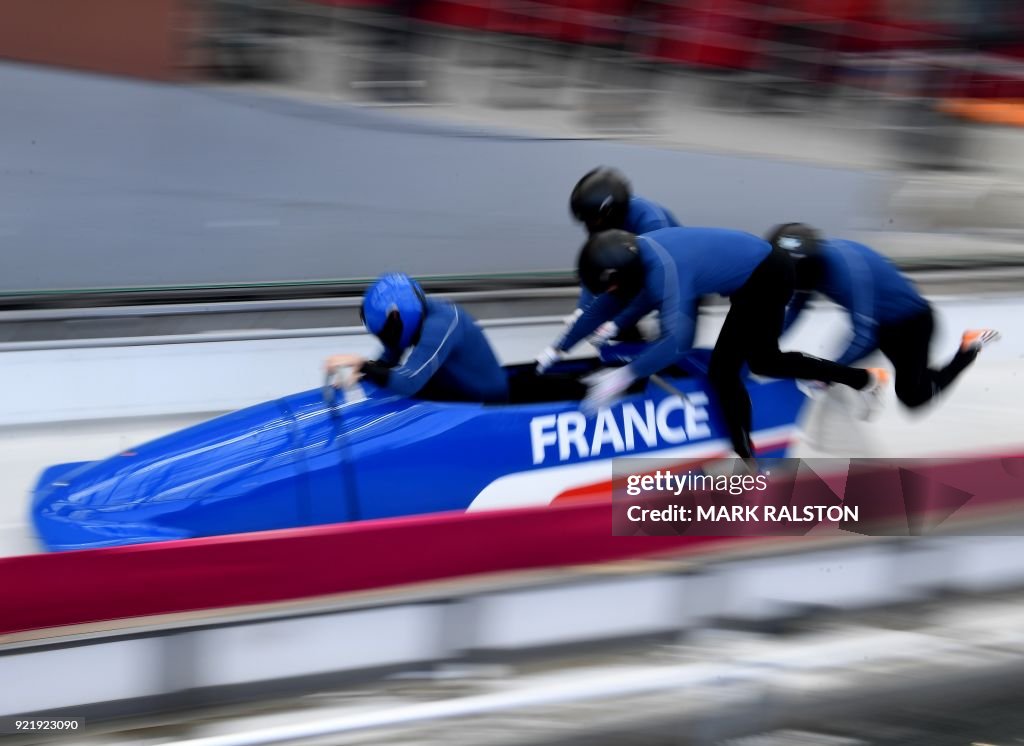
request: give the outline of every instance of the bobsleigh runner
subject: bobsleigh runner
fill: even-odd
[[[615,404],[588,417],[579,408],[586,386],[579,380],[602,364],[596,359],[564,361],[546,376],[535,376],[532,365],[507,366],[512,394],[508,404],[490,405],[432,401],[401,397],[367,383],[332,401],[315,389],[232,412],[135,447],[104,460],[54,465],[43,471],[35,488],[31,508],[32,521],[43,544],[50,550],[80,549],[432,513],[548,505],[574,499],[610,499],[613,457],[647,455],[682,464],[731,454],[724,427],[700,371],[709,353],[697,350],[690,374],[676,367],[637,384]],[[795,435],[798,417],[806,399],[793,382],[746,378],[754,410],[754,439],[762,456],[782,456]]]

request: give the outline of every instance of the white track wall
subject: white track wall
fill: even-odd
[[[353,329],[346,334],[265,340],[121,346],[113,339],[109,346],[82,349],[0,352],[0,426],[122,417],[147,417],[176,414],[226,411],[322,385],[322,361],[335,352],[374,354],[377,348],[373,339]],[[1024,354],[1024,336],[1018,332],[1024,321],[1024,300],[943,299],[940,303],[940,325],[933,352],[937,360],[953,354],[963,328],[985,325],[1004,329],[1005,340],[985,353],[985,364],[1021,359]],[[515,326],[487,326],[487,333],[504,362],[526,362],[557,337],[562,325],[558,323]],[[785,341],[785,346],[827,356],[841,350],[845,318],[832,307],[816,310],[814,325],[803,321]],[[719,307],[702,316],[697,343],[704,346],[712,345],[724,311]]]
[[[672,569],[671,564],[609,575],[569,573],[554,579],[515,587],[496,584],[486,588],[406,600],[396,595],[376,606],[301,613],[294,610],[240,618],[227,616],[202,622],[206,627],[176,627],[125,640],[120,632],[77,638],[67,637],[0,647],[0,682],[15,682],[0,699],[0,716],[157,696],[172,696],[186,691],[336,674],[363,674],[382,669],[413,668],[481,653],[522,653],[558,645],[605,642],[654,634],[672,634],[701,629],[717,621],[770,622],[801,615],[807,608],[853,610],[924,600],[941,591],[988,592],[1024,586],[1024,537],[998,538],[930,538],[896,542],[880,540],[786,555],[727,560],[698,569]]]

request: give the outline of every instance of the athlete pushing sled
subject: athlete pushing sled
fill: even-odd
[[[927,403],[952,384],[965,369],[972,364],[983,347],[999,338],[999,331],[987,328],[971,329],[963,333],[959,348],[946,366],[936,369],[929,366],[929,352],[935,325],[932,307],[890,261],[865,245],[848,240],[826,239],[815,229],[803,223],[788,223],[775,228],[766,236],[769,243],[790,253],[796,269],[796,293],[787,311],[784,328],[789,329],[799,316],[814,293],[821,293],[848,312],[853,329],[851,341],[835,362],[844,366],[852,365],[879,349],[889,360],[895,369],[895,394],[906,407],[914,409]]]

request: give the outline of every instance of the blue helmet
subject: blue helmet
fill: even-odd
[[[405,349],[411,345],[419,333],[425,313],[425,295],[419,284],[409,276],[402,273],[390,273],[381,276],[365,293],[361,309],[361,318],[367,329],[381,340],[384,345],[391,348]]]

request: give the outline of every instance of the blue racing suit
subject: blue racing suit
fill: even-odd
[[[953,383],[976,358],[978,349],[959,349],[948,363],[936,370],[929,363],[931,342],[934,331],[934,316],[930,305],[888,259],[862,244],[846,240],[829,239],[820,245],[821,272],[814,289],[848,311],[853,328],[852,339],[836,362],[847,366],[879,349],[890,361],[895,371],[895,392],[900,401],[909,408],[919,407],[929,402]],[[787,311],[784,325],[787,329],[795,322],[813,292],[802,290],[796,294]]]
[[[458,305],[427,297],[426,310],[418,340],[412,346],[405,360],[401,361],[404,351],[396,348],[385,348],[379,361],[365,365],[362,372],[372,381],[404,396],[420,395],[424,398],[449,401],[502,402],[508,399],[508,378],[483,332],[473,318]]]
[[[849,312],[854,334],[846,349],[835,361],[841,365],[849,365],[865,357],[877,349],[879,327],[897,324],[927,312],[930,306],[921,296],[911,282],[886,258],[864,245],[853,241],[830,239],[821,243],[819,251],[822,263],[822,276],[815,289]],[[787,311],[784,329],[789,329],[803,310],[812,294],[809,290],[796,293]]]
[[[613,319],[621,329],[629,326],[653,310],[659,310],[661,336],[630,364],[631,373],[637,378],[651,375],[677,362],[693,345],[698,305],[701,297],[710,294],[731,295],[739,289],[771,251],[770,245],[758,237],[739,231],[714,228],[684,228],[673,227],[658,230],[638,237],[637,242],[645,277],[645,285],[642,291],[626,304],[610,293],[602,294],[589,305],[557,345],[557,349],[566,352],[605,322]]]
[[[668,209],[654,202],[638,196],[633,196],[630,201],[627,217],[622,229],[637,235],[645,234],[660,229],[672,227],[680,227],[678,220]],[[577,306],[578,309],[585,309],[594,299],[593,293],[583,287]]]
[[[680,223],[668,209],[657,203],[639,196],[635,196],[631,198],[625,224],[622,229],[638,235],[669,227],[681,227]]]
[[[859,389],[868,383],[868,373],[791,351],[783,352],[778,346],[786,309],[795,288],[795,268],[789,254],[757,237],[740,231],[709,228],[667,228],[637,238],[645,275],[645,288],[625,306],[611,293],[602,294],[589,306],[558,345],[565,352],[608,319],[627,325],[654,309],[660,311],[661,337],[627,365],[627,378],[648,377],[678,361],[692,348],[699,300],[704,295],[716,293],[730,297],[730,306],[706,371],[735,450],[742,459],[754,456],[751,404],[741,373],[745,363],[753,373],[769,377],[835,381]]]

